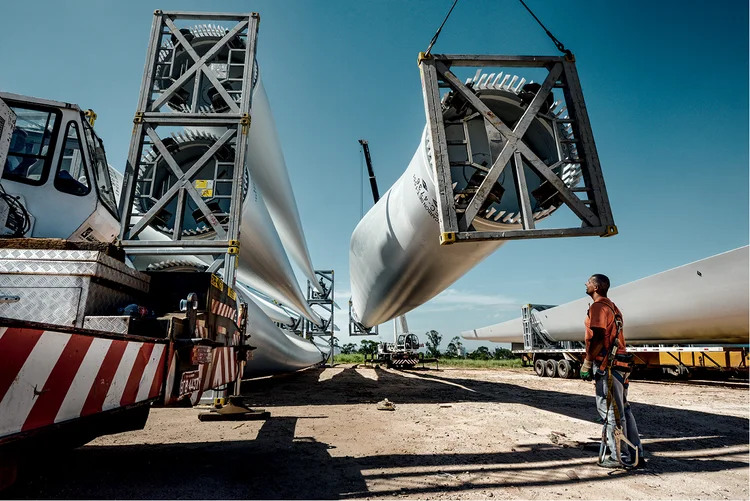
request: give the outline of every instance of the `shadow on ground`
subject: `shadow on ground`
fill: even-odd
[[[377,381],[362,376],[356,369],[348,368],[332,369],[341,371],[330,379],[319,382],[323,369],[315,369],[259,380],[251,380],[243,382],[243,394],[248,396],[253,406],[338,405],[372,403],[388,398],[396,403],[411,404],[431,404],[449,402],[479,402],[520,404],[586,421],[596,420],[593,384],[590,397],[543,389],[532,389],[506,382],[495,382],[453,377],[442,371],[409,371],[407,377],[398,372],[374,368],[362,369],[377,374]],[[649,447],[652,451],[675,451],[722,447],[736,445],[747,445],[747,437],[750,430],[748,418],[729,416],[698,411],[636,403],[631,403],[633,411],[640,425],[639,430],[644,439],[672,439]],[[315,385],[327,385],[325,391],[306,391]],[[393,387],[398,387],[398,394],[393,394]],[[711,437],[698,439],[686,437]]]
[[[516,448],[515,452],[471,454],[388,454],[359,457],[332,457],[331,446],[308,437],[294,437],[298,417],[272,417],[262,425],[256,440],[235,442],[110,446],[89,446],[33,464],[34,468],[23,471],[16,485],[2,495],[7,498],[124,499],[146,498],[235,499],[329,499],[382,496],[428,497],[433,494],[469,490],[573,485],[578,482],[602,482],[603,487],[611,477],[579,466],[589,465],[594,453],[573,447],[564,447],[546,442]],[[519,403],[581,419],[591,419],[594,398],[547,390],[530,390],[518,385],[448,377],[443,373],[421,373],[415,378],[377,369],[380,383],[363,377],[354,370],[346,369],[331,379],[317,383],[322,371],[312,370],[276,378],[248,382],[244,389],[256,406],[281,406],[368,403],[382,399],[379,388],[388,380],[399,383],[398,403],[475,402]],[[647,469],[626,473],[630,475],[657,475],[679,472],[710,472],[746,468],[748,463],[727,457],[738,453],[735,447],[723,453],[723,446],[747,445],[748,419],[685,410],[634,404],[650,452],[707,449],[697,459],[655,458]],[[309,391],[313,383],[331,385],[326,392]],[[543,462],[559,462],[552,468]],[[377,493],[367,490],[376,484]],[[570,477],[571,467],[578,472]]]
[[[543,462],[591,458],[591,454],[578,449],[556,447],[550,444],[535,444],[510,453],[474,454],[382,455],[359,458],[330,456],[329,445],[304,437],[293,438],[297,417],[270,418],[264,425],[256,440],[205,444],[102,446],[85,447],[38,465],[36,471],[27,471],[13,488],[4,493],[7,498],[68,499],[334,499],[382,495],[388,497],[399,494],[409,497],[421,497],[440,492],[505,488],[531,488],[549,485],[563,486],[582,482],[605,482],[611,477],[587,474],[579,468],[575,479],[562,476],[573,466],[564,463],[551,467]],[[715,471],[748,467],[744,462],[704,457],[700,460],[661,460],[647,469],[628,473],[632,475],[648,475],[688,471]],[[369,492],[367,482],[379,481],[394,485],[412,486],[394,491]],[[410,468],[409,473],[393,472],[399,468]],[[421,478],[421,482],[409,482],[409,477]],[[481,476],[485,481],[478,481],[472,476]]]

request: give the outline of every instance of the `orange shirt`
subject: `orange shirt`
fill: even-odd
[[[602,353],[590,353],[590,349],[602,343],[601,335],[596,336],[592,328],[600,328],[605,331],[606,339],[613,339],[617,334],[617,326],[615,320],[615,312],[622,320],[622,314],[615,304],[607,298],[601,298],[590,305],[585,321],[585,342],[587,354],[598,358]],[[624,329],[619,333],[618,344],[618,352],[625,353],[625,348]]]

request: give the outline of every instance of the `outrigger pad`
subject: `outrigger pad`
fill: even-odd
[[[270,418],[270,412],[260,409],[251,409],[245,405],[241,396],[230,396],[228,403],[207,413],[202,413],[198,416],[200,421],[226,421],[249,420],[264,420]]]

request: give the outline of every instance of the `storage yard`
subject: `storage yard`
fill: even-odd
[[[255,406],[271,411],[268,421],[202,423],[196,416],[205,409],[153,409],[144,430],[102,437],[81,448],[47,460],[64,468],[38,464],[20,476],[18,483],[3,495],[8,498],[47,498],[336,499],[491,499],[748,499],[748,394],[746,381],[632,382],[630,393],[648,460],[647,469],[628,472],[602,469],[594,465],[601,427],[596,422],[591,382],[538,378],[530,368],[495,370],[427,370],[403,371],[340,365],[333,368],[317,369],[245,383],[243,390]],[[395,403],[395,411],[377,410],[377,403],[386,397]]]
[[[449,22],[458,0],[414,5],[410,2],[280,2],[223,3],[211,12],[198,0],[174,10],[142,1],[118,4],[118,12],[57,2],[4,6],[0,46],[7,46],[0,76],[0,497],[13,499],[749,499],[750,248],[748,244],[747,95],[718,92],[712,77],[685,80],[680,68],[695,66],[740,88],[747,83],[747,5],[686,5],[678,11],[658,5],[552,3],[535,5],[546,26],[526,2],[463,2]]]

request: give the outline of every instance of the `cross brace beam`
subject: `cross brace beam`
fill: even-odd
[[[420,55],[418,62],[420,70],[432,159],[435,177],[441,244],[465,241],[536,238],[553,238],[573,236],[610,236],[617,233],[574,60],[549,56],[455,55]],[[504,139],[503,147],[464,210],[457,210],[453,188],[457,181],[452,178],[441,98],[441,88],[447,88],[464,99],[475,112],[481,114],[487,128],[495,129]],[[461,82],[451,70],[452,66],[545,68],[548,72],[541,86],[512,129],[491,111],[472,88]],[[570,160],[560,158],[551,165],[547,165],[533,152],[524,139],[524,135],[534,119],[538,117],[542,106],[553,88],[562,88],[569,117],[563,120],[570,125],[578,153],[575,163],[580,163],[584,187],[568,186],[554,170]],[[521,216],[521,229],[505,231],[475,231],[472,225],[506,165],[511,165]],[[539,229],[535,228],[524,170],[524,165],[549,184],[559,198],[581,221],[581,228]],[[591,200],[583,200],[577,196],[577,192],[585,192]],[[556,133],[559,153],[562,140]]]

